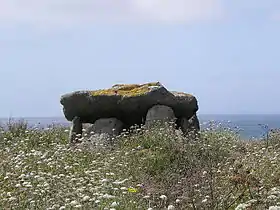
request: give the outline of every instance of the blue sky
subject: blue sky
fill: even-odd
[[[105,3],[95,0],[63,0],[59,1],[49,0],[34,1],[26,0],[24,4],[19,1],[0,1],[0,94],[1,102],[0,117],[23,117],[62,116],[62,108],[59,102],[60,96],[65,93],[77,90],[106,88],[116,83],[143,83],[153,81],[160,81],[169,89],[195,94],[199,102],[199,114],[280,114],[280,61],[279,57],[280,43],[280,2],[276,0],[167,0],[114,0],[109,0]]]

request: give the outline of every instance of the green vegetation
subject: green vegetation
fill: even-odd
[[[54,126],[44,130],[36,129],[28,129],[25,122],[10,122],[7,130],[0,130],[0,209],[106,209],[110,210],[139,209],[248,209],[267,209],[273,206],[280,206],[280,135],[276,133],[270,135],[268,141],[241,141],[235,133],[226,130],[216,131],[211,130],[203,131],[198,138],[186,138],[179,132],[175,132],[171,127],[159,128],[154,128],[148,131],[140,128],[135,128],[130,132],[126,131],[120,136],[115,139],[116,143],[113,148],[91,147],[84,136],[84,142],[76,146],[67,146],[68,130],[62,127]]]

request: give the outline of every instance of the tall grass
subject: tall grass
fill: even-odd
[[[136,127],[130,131],[124,131],[121,135],[114,139],[115,144],[110,147],[103,145],[96,147],[92,142],[88,142],[86,137],[82,137],[82,143],[72,146],[67,144],[68,132],[67,128],[52,126],[46,129],[29,128],[25,121],[10,123],[0,130],[0,209],[106,209],[110,210],[137,209],[267,209],[277,209],[280,204],[280,155],[279,132],[275,132],[269,135],[269,141],[242,141],[237,134],[228,130],[215,131],[210,129],[202,132],[198,135],[185,136],[179,131],[175,131],[172,126],[155,127],[148,130]]]

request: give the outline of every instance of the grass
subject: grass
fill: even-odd
[[[23,122],[10,122],[6,128],[0,131],[0,209],[106,209],[110,210],[137,209],[259,209],[273,209],[273,206],[280,206],[280,136],[278,132],[272,133],[267,141],[242,141],[237,134],[228,130],[214,131],[210,129],[202,132],[198,138],[188,138],[173,130],[172,125],[163,128],[155,127],[148,131],[142,128],[134,127],[131,132],[125,131],[115,139],[115,145],[109,148],[103,145],[95,146],[90,142],[86,142],[86,137],[82,137],[83,143],[73,146],[67,145],[68,129],[56,126],[51,126],[45,130],[34,128],[28,129],[27,123]]]

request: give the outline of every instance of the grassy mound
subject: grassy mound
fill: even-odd
[[[71,147],[67,144],[68,132],[65,128],[54,126],[44,130],[34,128],[29,130],[24,122],[16,123],[10,123],[7,130],[0,131],[0,205],[2,209],[114,209],[118,210],[129,209],[259,209],[267,209],[271,206],[279,205],[280,199],[280,147],[279,143],[280,135],[274,134],[270,137],[268,146],[265,141],[251,142],[241,141],[237,135],[229,131],[206,131],[201,133],[199,138],[193,139],[183,137],[180,132],[176,132],[171,128],[155,128],[148,131],[138,128],[130,132],[125,132],[117,138],[114,149],[107,149],[100,147],[93,149],[85,149],[81,146]]]

